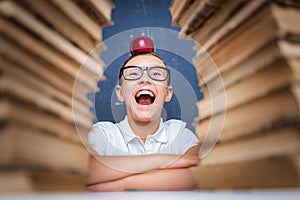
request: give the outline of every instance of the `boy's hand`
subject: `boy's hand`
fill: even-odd
[[[112,181],[100,183],[88,186],[87,185],[87,190],[91,192],[119,192],[124,191],[126,190],[125,185],[124,179],[120,179],[118,180]]]
[[[189,167],[198,165],[200,161],[200,158],[198,156],[188,155],[181,155],[183,156],[179,156],[178,159],[174,160],[175,161],[161,168],[163,169],[167,169],[182,168],[187,168]]]

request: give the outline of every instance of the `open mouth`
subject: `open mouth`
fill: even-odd
[[[141,105],[148,105],[153,104],[153,103],[155,100],[155,96],[153,92],[149,90],[140,90],[136,93],[135,98],[136,102]]]

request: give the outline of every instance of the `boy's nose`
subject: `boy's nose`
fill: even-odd
[[[147,71],[145,70],[144,69],[142,76],[139,80],[139,81],[144,83],[145,82],[149,82],[150,84],[151,80],[151,79],[148,75]]]

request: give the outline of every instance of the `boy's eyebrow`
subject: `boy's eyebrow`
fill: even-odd
[[[162,67],[169,68],[167,66],[163,65],[155,65],[151,66],[150,64],[150,66],[140,65],[127,65],[129,66],[124,66],[120,68],[123,69],[121,68],[134,67]]]

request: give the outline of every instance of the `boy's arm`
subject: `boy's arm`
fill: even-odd
[[[97,192],[104,191],[114,191],[137,190],[190,190],[195,189],[196,185],[195,177],[194,179],[190,168],[180,168],[178,169],[163,169],[135,175],[126,177],[118,180],[102,183],[97,184],[88,186],[88,190]]]
[[[99,158],[98,156],[97,160],[94,156],[90,156],[89,163],[88,175],[86,184],[87,186],[103,182],[111,181],[126,177],[127,176],[132,175],[132,173],[130,173],[114,169],[104,164],[103,163],[103,162],[98,160]]]
[[[87,185],[97,184],[98,183],[116,180],[122,178],[132,175],[137,174],[148,172],[152,170],[166,168],[164,169],[178,168],[182,168],[192,166],[198,164],[199,158],[195,156],[187,155],[178,155],[160,154],[155,155],[131,156],[101,156],[95,157],[91,156],[89,166],[89,174],[87,182]]]
[[[199,151],[199,147],[192,147],[187,151],[185,155],[180,156],[176,155],[156,155],[137,157],[119,157],[132,163],[144,163],[143,167],[146,173],[131,173],[121,172],[107,167],[95,160],[97,168],[95,168],[88,182],[88,189],[92,191],[119,191],[131,189],[142,190],[182,190],[193,189],[195,186],[195,181],[189,168],[191,166],[197,165],[199,161],[198,155]],[[165,158],[172,159],[176,159],[175,161],[163,167],[157,167],[162,164],[165,164]],[[160,170],[150,171],[148,170],[160,168]],[[149,168],[146,170],[145,165]]]

